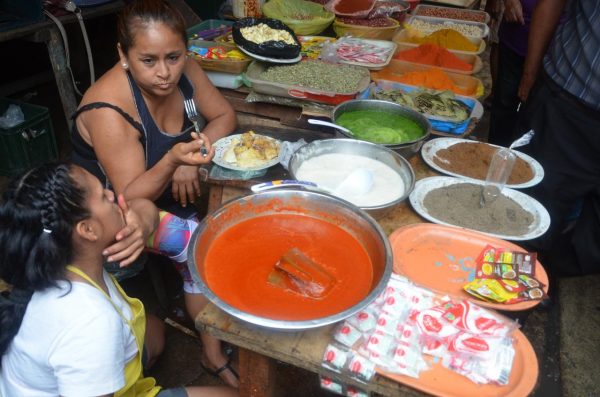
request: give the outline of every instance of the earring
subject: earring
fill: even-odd
[[[127,68],[128,70],[128,64],[126,63],[122,63],[122,68],[126,70]]]

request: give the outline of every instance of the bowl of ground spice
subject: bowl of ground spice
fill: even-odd
[[[416,212],[433,223],[461,227],[477,231],[503,239],[516,241],[529,240],[543,235],[547,230],[550,224],[550,217],[546,209],[537,201],[524,193],[508,188],[504,188],[498,198],[482,207],[480,201],[484,181],[472,181],[451,177],[429,177],[418,181],[409,197],[410,202]]]
[[[464,177],[476,180],[485,180],[492,156],[498,150],[499,146],[465,139],[451,138],[437,138],[424,143],[421,153],[423,159],[429,166],[442,173],[453,176]],[[513,169],[506,186],[512,188],[527,188],[537,184],[544,178],[544,171],[541,165],[533,158],[521,152],[513,150],[517,157]]]

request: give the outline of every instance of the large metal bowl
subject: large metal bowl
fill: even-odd
[[[405,186],[405,193],[399,198],[391,202],[378,206],[360,207],[376,219],[383,217],[389,211],[408,198],[414,187],[415,183],[415,175],[408,161],[398,153],[381,145],[354,139],[328,139],[322,140],[314,141],[299,148],[292,156],[289,163],[289,171],[292,177],[297,180],[296,173],[302,163],[310,158],[326,154],[334,153],[349,154],[367,157],[381,162],[387,165],[399,175],[403,181]]]
[[[408,108],[395,103],[381,100],[365,99],[352,100],[347,101],[335,107],[332,113],[332,121],[336,123],[340,116],[346,112],[360,110],[374,110],[396,114],[402,116],[411,120],[418,124],[424,132],[422,136],[414,140],[398,144],[388,144],[382,145],[393,150],[408,159],[420,151],[422,145],[429,137],[431,133],[431,126],[428,120],[420,113]],[[347,137],[356,139],[355,137],[342,131],[338,131],[343,135]]]
[[[276,329],[299,330],[319,327],[340,321],[354,314],[367,306],[384,290],[391,274],[393,265],[392,252],[387,237],[379,225],[368,214],[349,203],[326,194],[310,191],[285,189],[259,193],[239,198],[229,202],[204,218],[192,236],[190,248],[188,252],[188,264],[194,280],[199,284],[201,291],[207,298],[221,309],[235,317],[253,324]],[[362,243],[371,261],[373,268],[373,280],[369,293],[360,301],[342,311],[330,316],[299,321],[290,321],[267,318],[248,313],[230,305],[212,291],[205,281],[204,262],[209,249],[224,231],[242,221],[262,216],[268,216],[274,214],[293,214],[316,218],[332,223],[344,229]],[[331,241],[323,241],[323,244],[335,244]]]

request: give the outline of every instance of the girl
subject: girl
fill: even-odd
[[[13,181],[5,193],[0,208],[0,277],[12,286],[10,293],[0,296],[0,353],[2,357],[2,375],[0,379],[0,394],[6,396],[159,396],[163,397],[236,396],[232,388],[203,388],[195,387],[160,390],[154,379],[143,377],[142,369],[143,357],[147,355],[147,362],[152,362],[162,350],[162,330],[157,319],[146,319],[142,302],[127,296],[116,282],[103,268],[104,259],[108,254],[125,265],[135,260],[144,247],[144,243],[159,222],[156,208],[149,200],[137,199],[126,202],[121,195],[116,204],[113,192],[103,189],[98,179],[78,166],[63,164],[53,164],[36,167]]]

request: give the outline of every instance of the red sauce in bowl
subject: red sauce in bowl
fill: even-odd
[[[227,229],[212,242],[204,261],[204,280],[213,293],[228,304],[240,310],[254,315],[272,319],[298,321],[320,318],[336,314],[356,304],[371,291],[373,279],[373,269],[369,256],[361,243],[348,232],[336,225],[320,219],[296,214],[272,214],[267,216],[261,216],[243,221]],[[311,299],[269,284],[267,279],[275,264],[288,249],[297,247],[310,258],[323,267],[337,279],[337,283],[326,297],[320,300]]]

